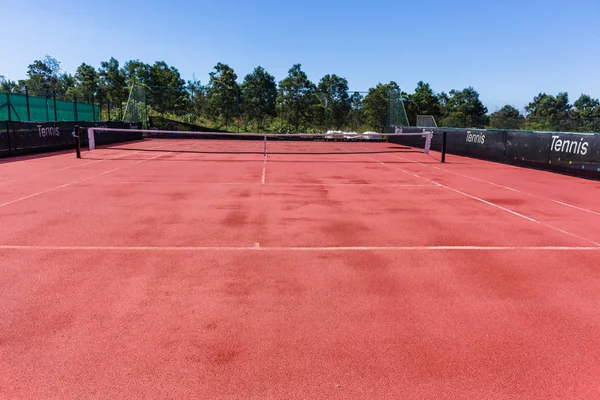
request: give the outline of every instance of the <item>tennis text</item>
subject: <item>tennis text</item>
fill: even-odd
[[[40,125],[38,125],[38,130],[40,138],[41,137],[56,136],[60,136],[60,132],[58,127],[45,127],[45,128]]]
[[[484,133],[474,134],[469,131],[467,131],[466,142],[469,143],[485,144],[485,135]]]
[[[582,155],[586,155],[588,152],[589,143],[582,138],[579,141],[575,140],[570,140],[560,139],[560,135],[553,135],[552,138],[551,150],[555,152],[569,153],[574,154]]]

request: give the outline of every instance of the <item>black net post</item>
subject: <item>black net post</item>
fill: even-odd
[[[73,133],[72,133],[76,141],[76,155],[78,159],[81,158],[81,144],[79,132],[79,127],[80,126],[76,125],[74,127]]]
[[[27,120],[30,121],[31,121],[30,105],[29,98],[28,88],[26,85],[25,87],[26,104],[27,108]]]
[[[441,158],[441,162],[445,164],[446,152],[447,137],[447,133],[445,130],[442,134],[442,143]]]

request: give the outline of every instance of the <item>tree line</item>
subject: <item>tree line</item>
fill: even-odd
[[[247,131],[288,132],[321,132],[329,129],[363,131],[368,130],[385,131],[389,123],[399,123],[390,118],[390,107],[397,106],[401,98],[410,124],[415,126],[418,115],[433,115],[439,126],[456,127],[574,131],[600,131],[600,101],[588,95],[582,95],[571,104],[567,92],[554,95],[540,93],[521,111],[509,104],[490,114],[480,99],[480,95],[473,87],[436,93],[429,84],[421,81],[411,93],[402,90],[396,82],[380,83],[366,92],[349,91],[348,80],[335,74],[327,74],[316,83],[312,82],[299,64],[292,65],[285,78],[278,82],[269,72],[259,66],[239,80],[233,68],[223,63],[217,63],[204,84],[198,79],[184,80],[177,69],[161,60],[151,64],[132,59],[121,65],[115,57],[100,63],[98,69],[83,62],[72,75],[61,70],[60,62],[49,56],[28,65],[27,78],[15,82],[0,75],[0,92],[24,93],[26,87],[30,96],[53,97],[60,99],[100,103],[102,119],[121,119],[132,85],[145,88],[145,104],[148,115],[155,115],[212,128]]]

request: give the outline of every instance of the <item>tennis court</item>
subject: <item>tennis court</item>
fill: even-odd
[[[596,398],[600,388],[600,229],[599,182],[450,155],[441,163],[441,154],[380,141],[271,141],[265,158],[262,140],[192,140],[184,138],[161,138],[101,147],[75,158],[73,151],[0,161],[0,399],[149,398],[284,399],[507,399]]]

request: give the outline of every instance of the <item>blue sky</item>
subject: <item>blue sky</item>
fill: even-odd
[[[104,0],[95,2],[66,0],[31,0],[24,2],[6,0],[0,7],[4,35],[0,52],[0,74],[14,80],[24,78],[28,64],[48,54],[58,59],[63,70],[73,73],[83,61],[98,68],[100,61],[115,57],[122,63],[130,59],[139,59],[147,63],[163,60],[179,69],[184,79],[195,77],[206,84],[209,73],[217,62],[227,63],[234,68],[240,80],[259,64],[281,81],[294,63],[301,63],[311,80],[316,82],[326,73],[335,73],[348,79],[351,90],[366,90],[379,82],[394,80],[406,91],[411,92],[419,80],[428,81],[436,92],[473,86],[480,94],[483,102],[492,112],[506,103],[521,108],[540,92],[555,94],[566,90],[573,102],[582,92],[600,98],[600,0],[512,0],[494,1],[476,0],[292,1],[258,0],[252,1],[208,0],[204,1]]]

